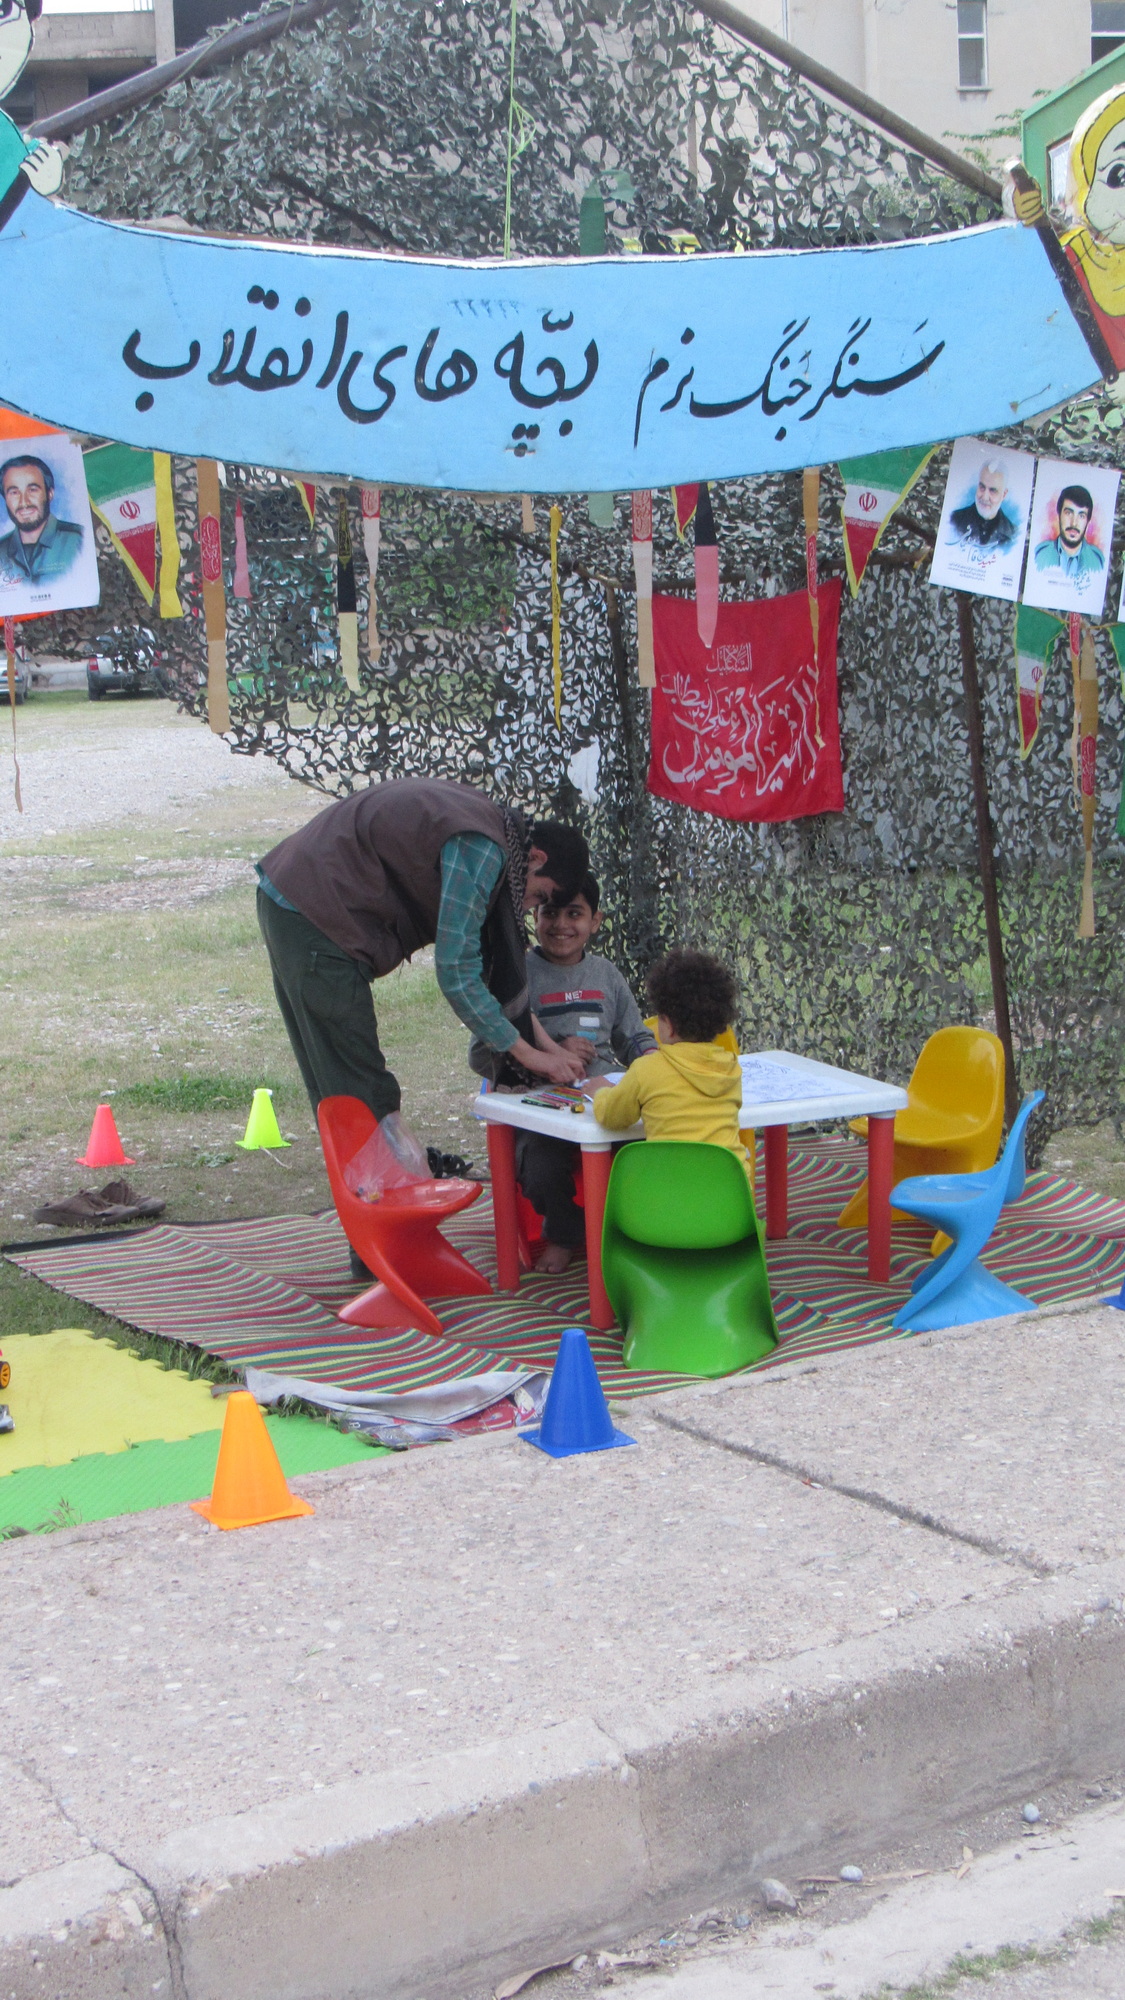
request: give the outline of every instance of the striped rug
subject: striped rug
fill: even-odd
[[[347,1247],[334,1214],[226,1223],[207,1227],[158,1226],[138,1234],[10,1252],[11,1261],[60,1291],[144,1331],[193,1344],[223,1359],[353,1387],[400,1391],[519,1362],[550,1367],[563,1327],[587,1322],[584,1262],[559,1278],[524,1276],[519,1293],[435,1301],[445,1338],[414,1332],[369,1334],[342,1326],[335,1313],[356,1288],[348,1275]],[[762,1366],[891,1338],[894,1312],[929,1255],[929,1234],[913,1222],[894,1226],[891,1283],[881,1288],[866,1279],[866,1231],[839,1231],[834,1220],[865,1171],[863,1149],[829,1140],[792,1149],[790,1169],[790,1236],[768,1244],[768,1263],[781,1345]],[[984,1261],[1037,1305],[1116,1291],[1125,1280],[1125,1205],[1044,1171],[1030,1175],[1024,1197],[1004,1211]],[[614,1331],[590,1336],[606,1391],[628,1397],[683,1379],[630,1373],[621,1367],[620,1338]],[[448,1225],[449,1236],[494,1282],[496,1274],[488,1194]]]

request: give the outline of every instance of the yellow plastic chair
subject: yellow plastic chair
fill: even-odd
[[[756,1159],[756,1136],[754,1128],[740,1128],[739,1136],[748,1156],[748,1170],[752,1181],[754,1175]],[[714,1045],[725,1049],[738,1056],[740,1052],[737,1040],[733,1029],[728,1027],[714,1038]],[[657,1026],[657,1016],[645,1018],[645,1025],[659,1043],[660,1038]]]
[[[998,1155],[1004,1118],[1005,1062],[1002,1044],[991,1031],[960,1025],[939,1030],[926,1040],[907,1087],[908,1107],[895,1116],[893,1184],[919,1174],[978,1172],[994,1166]],[[868,1215],[866,1178],[836,1220],[840,1228],[866,1227]],[[867,1118],[851,1120],[851,1130],[866,1137]],[[892,1211],[892,1220],[909,1220],[902,1211]]]

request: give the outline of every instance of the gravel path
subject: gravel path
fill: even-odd
[[[9,730],[0,762],[0,841],[34,841],[49,836],[133,819],[167,819],[172,812],[196,808],[201,798],[229,787],[248,788],[293,799],[293,782],[270,759],[235,756],[226,741],[163,701],[110,699],[96,705],[33,696],[17,713],[17,741],[24,812],[17,813],[13,793]]]

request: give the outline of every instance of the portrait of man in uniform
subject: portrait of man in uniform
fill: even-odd
[[[38,585],[66,575],[82,552],[84,536],[82,526],[58,518],[53,511],[55,484],[53,471],[43,458],[23,453],[0,464],[0,488],[11,529],[0,538],[0,573],[9,580],[22,579]]]
[[[1037,570],[1060,569],[1071,578],[1090,572],[1103,570],[1105,559],[1101,550],[1087,539],[1087,531],[1093,518],[1094,506],[1092,495],[1085,486],[1069,485],[1060,492],[1057,503],[1058,533],[1056,537],[1039,542],[1035,549],[1034,559]]]

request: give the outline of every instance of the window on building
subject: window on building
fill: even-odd
[[[4,112],[21,130],[34,121],[39,113],[34,75],[29,76],[26,71],[4,100]]]
[[[1061,204],[1066,198],[1068,177],[1070,144],[1070,136],[1048,146],[1047,151],[1049,191],[1048,200],[1053,204]]]
[[[987,87],[987,21],[986,0],[957,0],[959,87],[963,89],[982,89]]]
[[[1125,42],[1125,0],[1092,0],[1091,13],[1091,61],[1095,63],[1111,53]]]

